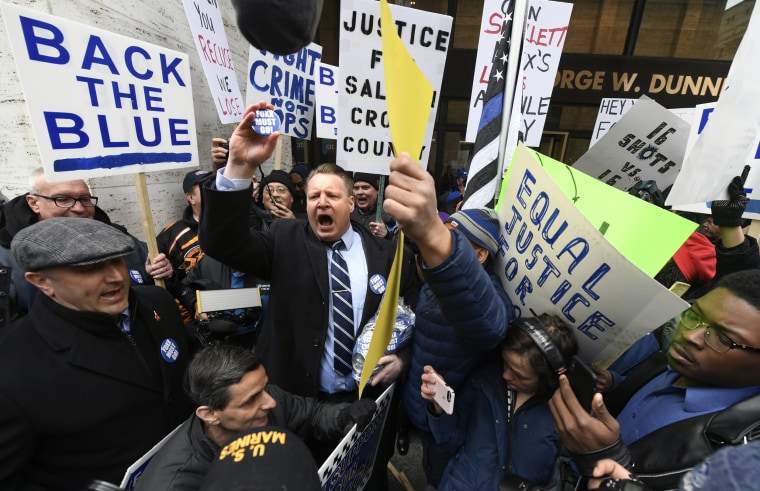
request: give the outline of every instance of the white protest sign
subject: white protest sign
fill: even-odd
[[[525,146],[519,144],[498,212],[501,227],[496,271],[500,271],[502,284],[522,317],[548,313],[555,314],[574,327],[580,347],[580,357],[591,364],[620,352],[646,333],[651,331],[687,308],[688,304],[648,276],[617,251],[585,217],[555,183]]]
[[[317,108],[316,131],[317,137],[322,138],[336,139],[338,134],[338,124],[337,113],[338,109],[339,75],[339,68],[325,63],[321,63],[318,67],[316,92]]]
[[[357,431],[357,426],[353,427],[319,468],[319,476],[324,491],[339,490],[359,490],[364,488],[372,472],[378,447],[390,406],[391,397],[395,387],[395,382],[376,399],[377,409],[368,425],[361,431]]]
[[[483,109],[483,102],[488,84],[495,47],[499,42],[503,20],[508,2],[501,0],[485,0],[480,27],[480,33],[476,57],[475,68],[471,93],[465,141],[471,143],[475,142],[481,114]]]
[[[690,133],[686,151],[687,158],[697,139],[706,126],[716,106],[716,102],[697,105],[693,112],[694,114]],[[745,191],[750,200],[745,209],[744,218],[751,219],[760,219],[760,173],[756,172],[750,172],[745,183]],[[673,209],[707,214],[711,213],[708,203],[695,203],[697,204],[674,205]],[[760,169],[760,143],[752,161],[748,163],[753,167]],[[689,179],[691,173],[685,168],[681,171],[685,179]],[[723,184],[727,188],[731,178]],[[714,167],[721,167],[722,163],[718,162]]]
[[[752,165],[760,159],[760,80],[757,75],[757,49],[760,44],[760,9],[756,3],[746,31],[735,56],[721,94],[713,112],[709,116],[710,122],[696,140],[684,163],[683,175],[676,181],[666,201],[670,205],[693,204],[728,198],[727,187],[733,177],[741,174],[745,164]],[[748,176],[760,172],[754,166]]]
[[[681,167],[690,128],[688,123],[646,96],[642,96],[638,102],[591,148],[576,161],[573,167],[621,190],[627,190],[640,181],[654,180],[662,192],[673,183]]]
[[[145,470],[152,459],[158,452],[174,435],[183,426],[180,424],[157,443],[147,452],[131,465],[128,468],[120,484],[120,488],[124,491],[133,491],[140,477]]]
[[[597,118],[592,135],[589,148],[605,134],[639,99],[613,98],[603,98],[601,102]],[[675,115],[688,122],[692,120],[694,112],[694,108],[672,108],[668,110]]]
[[[185,54],[33,10],[2,2],[3,16],[25,95],[43,166],[50,181],[57,181],[190,167],[199,165],[189,62]]]
[[[277,55],[251,47],[249,53],[246,96],[246,105],[263,100],[271,102],[281,122],[280,134],[303,139],[310,139],[316,104],[316,82],[315,77],[321,57],[322,47],[313,42],[295,53],[283,56]]]
[[[337,164],[345,169],[387,175],[393,155],[387,110],[380,19],[380,3],[372,0],[342,0],[341,5],[340,36],[340,91],[339,95]],[[414,60],[433,87],[434,92],[421,156],[413,156],[425,165],[428,160],[445,61],[450,41],[452,17],[390,4],[390,10],[395,21],[400,38]]]
[[[615,98],[603,98],[600,105],[595,125],[592,134],[589,147],[590,148],[613,126],[617,123],[620,119],[635,103],[639,99]]]
[[[220,10],[216,0],[183,0],[184,8],[213,99],[221,122],[225,124],[235,123],[241,120],[245,105],[237,81],[232,59],[232,55],[225,32]]]
[[[525,40],[520,61],[524,71],[522,80],[523,90],[521,105],[522,122],[520,129],[526,146],[539,147],[549,105],[555,78],[565,40],[573,4],[546,0],[532,0],[529,4],[525,27]]]

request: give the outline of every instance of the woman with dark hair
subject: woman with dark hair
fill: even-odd
[[[448,416],[434,399],[435,392],[443,390],[432,366],[426,366],[422,377],[421,396],[428,401],[427,409],[429,425],[438,444],[445,446],[454,454],[444,472],[437,491],[458,490],[496,490],[506,474],[517,476],[539,486],[545,486],[551,481],[560,443],[547,402],[558,387],[558,373],[571,364],[578,351],[578,345],[572,330],[559,317],[544,314],[533,318],[520,318],[510,323],[505,339],[501,344],[501,356],[487,361],[474,371],[463,390],[456,394],[453,413]]]

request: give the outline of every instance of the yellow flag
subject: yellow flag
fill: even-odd
[[[397,33],[387,0],[380,0],[381,26],[386,97],[391,136],[396,154],[407,152],[414,158],[419,159],[421,152],[433,96],[433,87],[411,57]],[[400,233],[398,239],[396,253],[387,284],[375,328],[364,364],[359,385],[360,398],[373,370],[389,343],[396,319],[399,295],[404,236]]]

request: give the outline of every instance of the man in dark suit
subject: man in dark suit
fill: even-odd
[[[346,374],[334,368],[335,336],[331,281],[332,244],[341,239],[347,247],[342,253],[346,260],[352,297],[355,335],[377,311],[384,293],[395,252],[395,244],[374,236],[362,226],[351,223],[350,214],[354,208],[353,181],[350,175],[334,164],[324,164],[308,177],[306,188],[308,221],[296,220],[275,221],[269,231],[252,231],[248,229],[248,209],[250,201],[250,180],[258,166],[272,154],[279,133],[261,137],[252,130],[251,124],[256,110],[273,107],[261,102],[248,107],[240,124],[230,139],[229,161],[223,172],[218,174],[214,189],[203,188],[200,235],[201,247],[207,254],[240,271],[253,274],[271,283],[269,302],[264,323],[256,347],[273,383],[290,392],[304,396],[316,396],[323,400],[348,401],[356,397],[356,384],[350,372]],[[396,380],[408,365],[402,353],[381,357],[379,363],[384,368],[373,377],[372,385],[378,387]],[[418,287],[414,277],[415,269],[409,251],[404,256],[400,291],[407,305],[415,306]],[[385,467],[390,451],[385,460],[379,456],[375,467],[385,476]],[[393,437],[396,425],[386,423],[386,432]]]
[[[133,239],[110,225],[94,220],[60,217],[40,221],[16,233],[11,248],[16,262],[26,271],[25,279],[39,290],[29,314],[7,327],[0,338],[0,428],[0,489],[42,490],[47,489],[79,491],[93,479],[119,483],[128,467],[189,415],[192,409],[182,390],[182,378],[189,355],[183,325],[173,298],[164,290],[155,286],[131,287],[124,256],[134,251]]]

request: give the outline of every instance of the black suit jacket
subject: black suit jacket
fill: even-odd
[[[313,232],[306,220],[276,219],[268,231],[248,230],[248,208],[250,204],[250,189],[242,191],[218,191],[204,187],[199,235],[202,249],[205,253],[238,270],[253,274],[270,283],[270,296],[263,327],[255,349],[263,360],[270,382],[298,395],[315,396],[319,389],[319,371],[328,329],[330,291],[326,247]],[[396,243],[372,236],[364,227],[354,224],[354,229],[360,234],[366,257],[369,278],[378,273],[387,279],[394,259]],[[418,288],[415,281],[415,266],[409,251],[405,249],[400,292],[408,306],[415,307]],[[368,285],[362,320],[362,326],[377,312],[382,296],[373,292]]]
[[[0,366],[3,374],[0,378],[0,489],[25,489],[80,490],[94,478],[118,484],[129,466],[189,415],[192,409],[182,390],[184,371],[190,355],[181,319],[173,298],[163,289],[156,287],[135,287],[130,291],[131,339],[119,330],[113,318],[106,314],[73,311],[58,304],[45,295],[39,293],[29,314],[0,333]],[[160,349],[170,337],[179,350],[174,361],[166,361]]]

